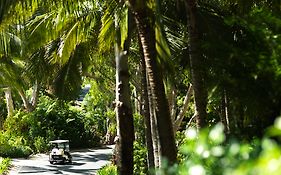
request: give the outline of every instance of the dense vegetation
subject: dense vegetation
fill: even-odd
[[[281,153],[280,147],[276,141],[276,138],[280,139],[280,117],[272,127],[268,128],[268,131],[263,139],[255,139],[250,142],[242,142],[235,139],[230,139],[226,141],[223,125],[219,124],[215,125],[212,129],[205,129],[198,133],[195,128],[188,129],[185,134],[186,136],[184,142],[180,148],[180,152],[179,154],[181,158],[179,164],[172,167],[165,167],[165,164],[159,171],[160,174],[174,174],[183,175],[187,174],[194,175],[202,175],[207,174],[218,175],[222,174],[226,175],[231,174],[237,175],[252,174],[262,175],[263,174],[279,174],[281,169],[280,159]],[[272,139],[274,135],[275,139]]]
[[[236,138],[227,138],[225,134],[223,125],[221,123],[216,125],[211,128],[206,128],[199,132],[192,126],[179,136],[178,141],[182,141],[179,144],[179,150],[178,157],[179,163],[171,166],[164,160],[161,168],[157,170],[157,174],[176,175],[231,175],[237,175],[254,174],[258,175],[271,174],[279,175],[281,168],[280,158],[281,154],[281,149],[279,144],[281,137],[281,118],[278,118],[275,122],[273,126],[269,127],[265,135],[262,139],[255,138],[249,142],[245,140],[242,141]],[[143,169],[143,160],[147,157],[140,152],[145,151],[145,148],[135,147],[135,152],[134,157],[136,161],[134,163],[134,174],[147,174],[148,170]],[[98,173],[100,175],[116,175],[117,173],[116,166],[108,165],[101,169]],[[151,168],[150,173],[156,173]]]
[[[0,156],[9,157],[27,156],[34,153],[47,151],[49,140],[60,138],[69,138],[73,147],[90,146],[116,141],[116,154],[113,161],[116,165],[110,165],[101,170],[101,174],[108,172],[123,174],[153,174],[157,172],[171,174],[238,174],[244,172],[251,174],[277,173],[280,168],[279,132],[279,121],[281,102],[281,64],[280,60],[281,4],[278,0],[149,0],[59,0],[55,1],[43,0],[2,0],[0,4],[0,109]],[[85,87],[91,88],[85,97]]]
[[[105,130],[102,126],[106,124],[99,122],[98,113],[96,113],[96,118],[90,117],[78,107],[72,106],[62,101],[49,99],[51,98],[43,97],[38,100],[39,102],[38,107],[33,112],[27,113],[23,111],[19,111],[12,117],[7,118],[4,124],[4,131],[1,133],[0,138],[1,147],[0,155],[4,157],[28,157],[31,153],[44,152],[48,151],[50,148],[49,141],[57,139],[69,139],[72,148],[86,148],[100,145],[102,142],[102,138],[105,134]]]

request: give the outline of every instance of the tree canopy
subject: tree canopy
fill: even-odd
[[[134,151],[145,145],[148,157],[144,164],[151,169],[165,167],[165,160],[169,166],[180,161],[177,156],[180,142],[179,135],[191,127],[196,127],[198,131],[206,127],[211,127],[220,122],[225,129],[226,140],[235,137],[239,139],[251,141],[255,138],[262,138],[280,114],[281,100],[281,64],[280,60],[281,30],[281,2],[276,0],[253,0],[249,1],[237,0],[118,0],[60,0],[56,1],[42,0],[1,0],[0,5],[0,93],[0,128],[4,131],[12,130],[9,125],[21,121],[15,133],[27,139],[31,138],[39,142],[41,138],[51,139],[57,135],[68,136],[64,128],[53,128],[56,132],[50,134],[52,113],[53,107],[61,108],[62,119],[55,122],[66,122],[65,127],[71,127],[71,121],[77,121],[75,127],[80,128],[85,143],[92,144],[88,139],[100,140],[100,143],[116,143],[116,163],[119,174],[134,174]],[[83,99],[82,103],[78,99],[84,86],[90,87],[89,93]],[[40,130],[35,121],[47,124],[48,128]],[[40,152],[39,146],[26,143],[30,148]],[[46,111],[42,119],[36,118]],[[90,137],[96,134],[92,131],[97,131],[97,137]],[[141,171],[148,171],[147,167]]]

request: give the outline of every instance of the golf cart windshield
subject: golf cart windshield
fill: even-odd
[[[50,141],[50,142],[53,146],[54,147],[58,147],[58,149],[62,149],[66,151],[69,151],[69,140],[53,140],[55,141]]]

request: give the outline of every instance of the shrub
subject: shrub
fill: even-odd
[[[182,161],[180,163],[170,167],[164,161],[164,167],[157,171],[159,174],[180,175],[239,175],[251,174],[260,175],[278,175],[281,171],[281,150],[278,144],[279,136],[281,136],[281,119],[278,119],[273,127],[270,128],[268,134],[261,140],[257,139],[253,140],[249,143],[245,142],[239,142],[236,140],[225,141],[225,136],[223,131],[223,127],[220,123],[210,130],[206,128],[199,133],[197,133],[196,129],[188,129],[186,132],[186,137],[184,142],[180,149]],[[270,138],[274,135],[274,139]]]
[[[68,104],[64,102],[57,100],[53,100],[49,98],[45,97],[41,97],[38,106],[35,111],[28,113],[20,111],[14,116],[8,118],[5,122],[5,129],[8,134],[15,135],[22,137],[25,143],[20,143],[30,147],[36,152],[44,152],[48,150],[48,144],[50,140],[59,139],[70,139],[70,145],[72,148],[85,147],[90,147],[99,145],[100,139],[100,135],[96,134],[96,131],[93,126],[95,125],[92,118],[86,117],[84,113],[72,107]]]
[[[18,158],[23,157],[25,158],[32,154],[32,151],[30,147],[22,145],[10,145],[6,144],[8,145],[0,145],[0,156],[3,157],[8,157],[13,158],[17,157]]]
[[[31,153],[32,155],[32,149],[24,143],[26,143],[26,142],[24,138],[20,136],[15,136],[10,134],[6,132],[2,132],[1,134],[0,132],[0,156],[3,157],[28,157]]]
[[[32,151],[30,147],[22,145],[13,146],[9,145],[1,145],[0,148],[1,149],[0,156],[4,157],[17,158],[21,158],[21,157],[25,158],[32,154]]]
[[[48,143],[44,137],[38,136],[39,137],[35,137],[34,145],[37,152],[44,152],[48,151],[49,147],[48,148]]]
[[[141,143],[137,141],[135,141],[134,144],[134,174],[139,175],[143,175],[147,174],[148,171],[147,166],[147,157],[146,153],[147,151],[146,146]]]
[[[117,167],[114,165],[107,165],[105,166],[99,170],[98,169],[97,175],[117,175]]]
[[[6,172],[7,172],[9,167],[11,164],[11,160],[8,158],[0,158],[0,174],[6,174]]]
[[[135,175],[144,175],[148,174],[147,162],[146,157],[146,153],[147,151],[146,146],[139,142],[139,140],[134,142],[134,155],[133,159],[134,163],[133,171]],[[101,175],[111,172],[112,173],[116,171],[112,171],[112,169],[116,169],[116,166],[112,165],[107,165],[100,171],[104,174]]]

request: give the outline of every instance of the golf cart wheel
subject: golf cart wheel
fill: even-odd
[[[63,158],[62,164],[65,164],[66,162],[66,158]]]

